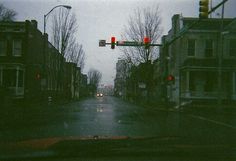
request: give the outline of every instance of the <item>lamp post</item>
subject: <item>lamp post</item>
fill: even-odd
[[[59,7],[63,7],[67,9],[71,9],[73,7],[66,5],[58,5],[54,7],[48,12],[48,13],[44,15],[44,35],[46,32],[46,18],[54,9]]]

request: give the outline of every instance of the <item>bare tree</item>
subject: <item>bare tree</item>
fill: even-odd
[[[162,30],[160,24],[161,24],[161,20],[159,11],[158,6],[154,7],[149,7],[142,9],[143,10],[137,9],[135,10],[133,15],[131,15],[128,21],[128,25],[124,27],[124,31],[121,36],[121,37],[126,40],[138,41],[142,41],[146,36],[150,38],[151,42],[152,43],[156,43],[160,37],[162,33]],[[136,65],[140,63],[144,63],[154,59],[158,57],[158,52],[157,48],[150,47],[150,50],[148,51],[143,47],[122,47],[121,49],[124,54],[124,58],[129,62]]]
[[[75,63],[80,67],[81,71],[83,70],[84,66],[85,56],[85,52],[84,52],[82,44],[77,43],[74,38],[73,40],[72,38],[72,40],[69,44],[68,49],[65,55],[66,61]]]
[[[89,84],[95,85],[97,89],[99,83],[100,83],[102,76],[101,72],[97,71],[99,70],[94,69],[90,69],[88,73]]]
[[[55,13],[53,17],[52,30],[52,42],[55,47],[56,48],[57,48],[64,57],[67,51],[68,49],[69,51],[69,46],[71,42],[74,42],[74,34],[76,33],[77,29],[77,21],[75,15],[66,9],[62,8],[60,8],[58,12]]]
[[[64,8],[60,8],[54,15],[53,17],[52,26],[52,43],[57,50],[58,48],[58,50],[62,57],[66,59],[66,61],[72,62],[77,64],[81,69],[82,70],[84,66],[85,53],[82,46],[76,42],[76,37],[75,37],[77,30],[78,26],[77,25],[77,20],[75,14],[72,13],[68,10]],[[63,63],[64,59],[58,59],[60,60],[57,64],[58,73],[57,74],[57,81],[58,81],[57,85],[57,89],[59,89],[63,82],[62,80],[63,78],[64,70]]]
[[[0,21],[11,21],[15,20],[15,18],[17,14],[14,10],[6,8],[3,4],[0,4]]]

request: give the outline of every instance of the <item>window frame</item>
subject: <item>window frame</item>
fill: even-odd
[[[204,54],[206,58],[210,58],[214,56],[214,51],[213,53],[214,47],[214,41],[211,39],[206,39],[205,42],[205,47]],[[208,46],[208,42],[212,42],[211,43],[210,47]],[[211,51],[211,54],[210,55],[206,52]]]
[[[22,55],[22,43],[23,43],[21,39],[14,39],[12,43],[12,56],[17,57],[21,57]],[[19,47],[15,47],[16,41],[20,42],[20,46]],[[16,49],[19,53],[20,51],[20,54],[17,54],[15,53]]]

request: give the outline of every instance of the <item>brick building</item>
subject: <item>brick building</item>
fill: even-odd
[[[2,96],[7,95],[11,98],[15,99],[19,98],[32,101],[46,100],[48,96],[66,98],[70,99],[74,97],[78,97],[79,87],[75,91],[76,86],[79,86],[79,81],[74,79],[79,79],[80,69],[75,64],[66,62],[65,59],[58,51],[48,40],[47,34],[43,35],[37,28],[37,21],[34,20],[30,21],[27,20],[23,22],[0,22],[0,82],[1,92]],[[70,95],[66,94],[70,93]]]

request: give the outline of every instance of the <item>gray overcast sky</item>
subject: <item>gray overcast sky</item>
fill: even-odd
[[[34,19],[38,21],[38,28],[43,32],[43,15],[50,11],[55,6],[61,4],[72,5],[72,10],[70,11],[76,14],[79,26],[77,36],[79,43],[83,44],[86,55],[86,62],[84,72],[85,74],[91,68],[95,68],[102,72],[103,77],[102,79],[102,83],[107,84],[112,84],[115,76],[115,64],[122,53],[118,49],[112,50],[109,46],[105,48],[98,48],[98,39],[105,39],[110,42],[110,36],[115,36],[120,40],[120,35],[129,18],[135,8],[142,8],[147,6],[151,6],[159,4],[160,11],[160,15],[162,18],[162,27],[164,31],[163,34],[166,34],[171,27],[171,17],[175,14],[179,13],[186,17],[198,17],[198,6],[199,0],[2,0],[3,4],[7,7],[13,9],[18,12],[17,21],[31,20]],[[224,17],[236,17],[235,7],[236,9],[236,0],[229,0],[225,7],[226,12]],[[212,0],[213,6],[219,3],[222,0]],[[50,16],[47,24],[47,31],[50,31]]]

